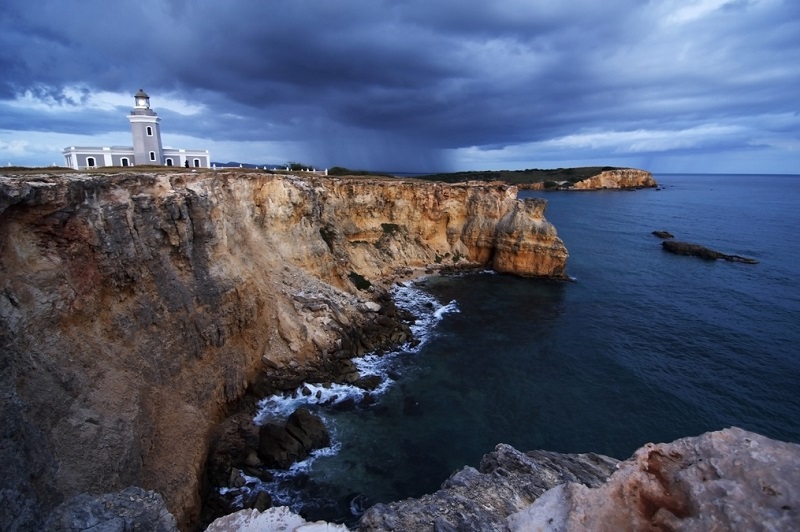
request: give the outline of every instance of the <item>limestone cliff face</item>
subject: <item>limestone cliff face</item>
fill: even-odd
[[[84,491],[107,492],[135,485],[161,493],[183,527],[196,520],[202,471],[211,429],[260,373],[290,369],[300,375],[358,352],[350,333],[375,325],[387,304],[380,284],[428,267],[480,265],[523,275],[563,277],[567,252],[550,224],[543,217],[544,201],[517,201],[514,188],[491,185],[448,185],[389,180],[303,178],[262,174],[192,173],[0,177],[0,374],[1,398],[0,520],[30,529],[64,498]]]
[[[657,183],[650,172],[636,169],[617,169],[606,171],[587,179],[575,183],[572,188],[576,190],[624,189],[639,188],[649,188],[656,187]]]

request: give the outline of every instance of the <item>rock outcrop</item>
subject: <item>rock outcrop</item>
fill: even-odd
[[[599,174],[590,178],[579,181],[572,186],[573,191],[574,190],[626,189],[647,188],[654,188],[658,186],[651,173],[643,170],[633,169],[616,169],[602,172]]]
[[[434,494],[371,508],[363,516],[357,529],[361,531],[419,530],[458,530],[462,532],[528,531],[749,530],[800,530],[800,445],[773,440],[738,428],[731,428],[665,444],[648,444],[636,451],[633,457],[623,462],[599,455],[571,455],[536,451],[523,454],[505,445],[498,445],[496,451],[485,456],[479,470],[465,468],[454,475]]]
[[[597,530],[800,530],[800,445],[776,441],[735,427],[665,444],[649,444],[638,450],[632,458],[620,464],[619,469],[604,485],[593,489],[576,483],[563,484],[542,495],[534,504],[508,518],[509,531],[550,530],[592,531]]]
[[[467,531],[503,531],[507,517],[526,508],[545,492],[555,486],[568,482],[578,482],[592,487],[601,485],[615,470],[617,460],[598,454],[562,454],[544,451],[524,453],[501,443],[493,452],[484,456],[478,469],[466,467],[453,475],[442,485],[442,489],[431,495],[388,504],[378,504],[367,510],[357,526],[360,531],[416,530]]]
[[[0,428],[0,493],[5,523],[21,529],[38,527],[44,515],[68,497],[84,492],[111,492],[133,485],[160,492],[184,529],[197,522],[202,472],[213,427],[262,375],[274,387],[291,387],[322,372],[359,379],[347,357],[408,340],[408,331],[382,287],[397,278],[440,267],[480,266],[521,275],[563,277],[567,252],[552,226],[543,217],[545,202],[538,200],[517,201],[514,187],[480,184],[450,185],[385,179],[293,177],[263,174],[197,172],[161,174],[89,174],[0,177]]]
[[[662,244],[663,249],[672,253],[681,255],[694,256],[708,260],[724,260],[730,262],[737,262],[749,264],[758,264],[757,260],[752,258],[735,255],[725,254],[708,248],[702,245],[672,240],[665,240]]]

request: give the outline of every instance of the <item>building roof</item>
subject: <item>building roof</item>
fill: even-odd
[[[141,98],[139,97],[149,98],[149,96],[140,88],[138,92],[133,96],[136,98]]]

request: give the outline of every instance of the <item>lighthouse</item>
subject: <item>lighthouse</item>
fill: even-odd
[[[199,168],[211,168],[211,162],[209,150],[181,149],[168,147],[164,148],[161,141],[160,119],[150,106],[150,97],[141,88],[134,96],[134,108],[127,117],[131,126],[133,146],[87,147],[72,146],[65,148],[62,152],[66,166],[78,170],[82,170],[113,166],[124,167],[136,165],[157,165]]]
[[[163,165],[163,150],[160,131],[160,119],[150,107],[150,97],[140,88],[134,97],[135,106],[128,118],[131,126],[133,139],[134,165]]]

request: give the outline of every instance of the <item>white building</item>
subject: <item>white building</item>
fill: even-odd
[[[160,119],[150,107],[149,97],[141,88],[135,95],[135,106],[128,118],[131,126],[133,142],[133,147],[67,147],[62,151],[67,167],[80,170],[90,168],[110,166],[157,165],[211,168],[210,154],[208,150],[194,150],[163,148],[160,133]]]

